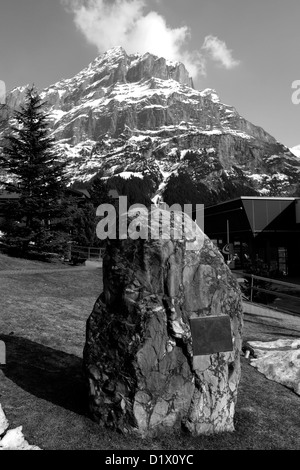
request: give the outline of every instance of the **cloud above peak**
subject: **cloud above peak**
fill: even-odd
[[[228,49],[225,42],[217,38],[216,36],[210,35],[206,36],[203,44],[202,49],[208,53],[211,59],[215,61],[220,65],[227,69],[231,69],[239,65],[240,61],[238,61],[233,58],[232,51]]]
[[[212,59],[226,68],[233,68],[229,64],[239,63],[232,58],[232,52],[228,50],[224,42],[213,36],[207,36],[200,51],[190,51],[188,47],[191,32],[188,26],[183,26],[176,28],[170,27],[164,17],[155,11],[146,11],[147,4],[145,0],[61,0],[62,3],[73,16],[75,25],[83,34],[88,42],[96,46],[100,54],[113,47],[121,45],[129,53],[142,53],[149,52],[170,60],[183,62],[191,75],[195,78],[200,75],[206,75],[206,64],[208,59]]]

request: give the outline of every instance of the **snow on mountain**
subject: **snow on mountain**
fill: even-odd
[[[215,90],[207,89],[200,91],[194,89],[192,80],[182,63],[171,62],[148,53],[143,55],[128,55],[121,47],[117,47],[96,58],[91,64],[72,78],[59,81],[41,92],[42,99],[46,101],[50,115],[52,130],[63,158],[67,160],[70,183],[87,182],[100,173],[103,179],[118,175],[124,178],[150,176],[156,189],[155,198],[162,198],[168,181],[172,175],[179,175],[184,171],[197,185],[201,184],[214,195],[213,201],[223,200],[236,194],[291,195],[298,185],[300,160],[288,149],[263,130],[241,117],[234,107],[222,103]],[[7,104],[0,112],[0,117],[6,121],[12,110],[17,108],[24,98],[25,87],[13,89],[7,96]]]
[[[298,145],[292,148],[290,148],[290,150],[295,156],[300,157],[300,145]]]

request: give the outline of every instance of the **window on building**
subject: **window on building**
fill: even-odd
[[[284,275],[288,275],[288,257],[287,248],[285,247],[278,247],[278,264],[279,272],[283,274]]]

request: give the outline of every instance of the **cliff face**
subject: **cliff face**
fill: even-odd
[[[148,53],[143,55],[128,55],[120,46],[108,51],[71,79],[63,80],[42,91],[41,96],[48,104],[53,132],[63,156],[68,162],[70,182],[87,181],[100,172],[106,178],[117,174],[125,178],[133,175],[143,178],[146,174],[153,180],[156,190],[156,197],[163,197],[164,189],[170,176],[186,172],[195,183],[202,182],[209,191],[214,191],[216,200],[226,198],[226,180],[236,185],[236,190],[264,195],[291,195],[295,190],[299,176],[300,160],[284,146],[262,129],[243,119],[234,107],[223,104],[214,90],[208,89],[201,91],[195,90],[191,79],[183,64],[168,61]],[[11,111],[19,106],[23,99],[26,87],[14,89],[8,96],[6,105],[0,109],[1,118],[5,120]]]

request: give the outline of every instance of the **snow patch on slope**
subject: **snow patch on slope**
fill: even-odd
[[[290,149],[290,150],[295,156],[300,158],[300,145],[296,145],[298,146],[295,146],[291,148]]]
[[[132,177],[136,177],[142,179],[144,178],[144,175],[140,172],[131,172],[127,171],[129,172],[122,172],[114,175],[115,177],[119,176],[124,179],[128,179]]]
[[[41,450],[39,447],[30,445],[26,440],[22,432],[22,426],[14,429],[8,430],[9,424],[7,420],[3,410],[0,403],[0,450]]]
[[[256,358],[250,360],[250,364],[269,379],[282,384],[291,389],[300,396],[300,376],[299,372],[300,368],[300,339],[278,339],[280,340],[269,342],[257,342],[252,341],[248,343],[254,350]]]

